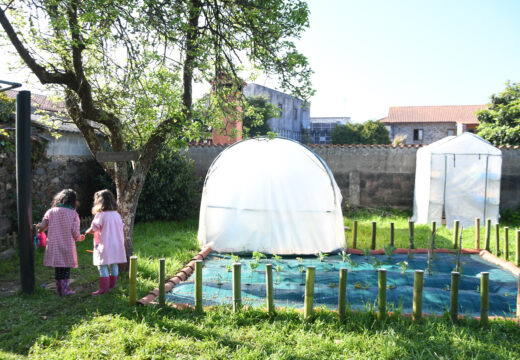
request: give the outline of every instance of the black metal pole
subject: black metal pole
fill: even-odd
[[[31,164],[31,145],[30,141],[31,127],[30,119],[31,115],[30,100],[31,102],[31,95],[29,91],[21,91],[17,94],[16,109],[16,161],[17,199],[18,219],[20,271],[22,291],[28,294],[33,293],[35,284],[34,267],[34,247],[32,239],[32,220],[31,197],[32,187]]]

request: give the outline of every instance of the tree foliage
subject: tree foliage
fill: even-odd
[[[478,135],[496,145],[520,145],[520,83],[510,83],[508,82],[504,91],[498,94],[491,95],[491,103],[487,109],[477,111],[477,117],[479,121],[478,131]]]
[[[248,105],[248,110],[244,113],[243,124],[244,138],[247,137],[263,136],[268,135],[271,129],[268,123],[268,119],[279,117],[279,109],[274,104],[270,103],[268,98],[265,96],[259,95],[261,96],[251,96],[246,98]]]
[[[355,124],[337,125],[331,132],[331,139],[333,144],[390,144],[390,138],[389,133],[383,123],[375,120],[370,120],[363,123]]]
[[[8,121],[11,114],[14,113],[15,109],[15,100],[13,99],[8,98],[5,94],[6,93],[0,93],[0,122],[6,122]]]
[[[239,92],[243,83],[238,74],[246,68],[277,76],[281,88],[301,98],[307,98],[312,92],[310,81],[311,72],[306,58],[296,50],[293,39],[298,39],[308,24],[309,9],[304,0],[131,0],[125,1],[93,0],[0,0],[0,23],[4,30],[0,37],[6,40],[41,82],[63,94],[68,115],[81,131],[93,156],[101,150],[123,151],[131,149],[139,151],[139,159],[133,163],[124,162],[100,164],[116,183],[118,207],[125,223],[125,236],[128,255],[132,254],[132,232],[137,202],[148,171],[153,161],[167,144],[179,146],[199,137],[207,126],[227,128],[218,121],[234,118],[228,114],[240,108],[239,104],[229,104],[242,99],[233,95]],[[199,101],[193,101],[192,90],[194,82],[211,85],[210,95]],[[109,140],[108,146],[96,135],[96,131],[104,132]]]

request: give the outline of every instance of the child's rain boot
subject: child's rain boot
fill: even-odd
[[[110,289],[114,288],[117,282],[117,280],[118,276],[112,276],[112,275],[108,278],[110,278],[110,282],[109,287]]]
[[[98,295],[103,294],[109,291],[110,281],[109,277],[108,276],[106,277],[100,277],[99,280],[99,289],[96,291],[91,294],[93,295]]]
[[[56,290],[57,291],[55,291],[57,295],[61,296],[62,294],[62,283],[61,285],[62,280],[55,280]]]
[[[63,296],[70,295],[76,294],[75,293],[75,291],[71,290],[69,286],[70,280],[71,279],[64,279],[66,280],[61,280],[62,282],[62,292],[61,292]]]

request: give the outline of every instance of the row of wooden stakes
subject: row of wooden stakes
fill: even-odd
[[[307,266],[304,299],[304,318],[308,320],[312,319],[314,308],[314,298],[315,266]],[[424,270],[415,270],[414,275],[413,306],[412,318],[416,323],[422,320],[422,307],[424,274]],[[234,263],[232,269],[232,310],[237,313],[242,308],[241,263]],[[489,272],[482,272],[480,288],[481,299],[480,314],[480,322],[483,327],[489,323]],[[387,274],[386,269],[378,269],[378,296],[377,319],[384,320],[387,316],[386,292],[387,288],[386,282]],[[451,275],[449,316],[455,323],[458,319],[458,300],[460,273],[453,271]],[[344,321],[346,317],[347,268],[340,268],[339,276],[338,314],[340,321]],[[202,273],[203,261],[198,259],[195,263],[195,290],[194,295],[195,311],[201,313],[203,309],[202,302]],[[275,314],[272,264],[266,264],[266,307],[269,314]],[[137,257],[133,255],[130,259],[129,280],[129,304],[133,307],[136,303],[137,265]],[[159,294],[158,299],[159,305],[164,306],[165,302],[165,259],[160,259],[159,278]]]
[[[484,249],[491,252],[490,246],[491,240],[491,219],[487,219],[485,227],[485,236]],[[504,243],[504,249],[503,253],[505,260],[509,259],[509,227],[503,227],[504,233],[503,239]],[[460,224],[459,219],[454,221],[453,240],[453,249],[458,249]],[[481,249],[480,238],[480,218],[475,218],[475,249],[479,250]],[[515,265],[520,267],[520,230],[516,230],[516,244]],[[352,229],[352,248],[357,249],[358,229],[358,221],[354,219]],[[415,249],[414,226],[414,222],[409,220],[409,249]],[[373,221],[372,223],[371,242],[370,250],[376,250],[377,222]],[[498,222],[495,226],[495,251],[497,256],[500,255],[500,230]],[[435,248],[435,235],[437,225],[435,221],[431,223],[431,244],[432,248]],[[390,222],[390,245],[394,247],[394,242],[395,238],[394,233],[394,223]]]

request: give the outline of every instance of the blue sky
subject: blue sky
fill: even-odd
[[[312,79],[316,94],[311,100],[311,116],[350,116],[357,122],[386,116],[389,106],[472,104],[487,103],[491,94],[502,91],[507,80],[520,81],[520,1],[510,0],[485,1],[481,0],[439,0],[433,1],[409,0],[309,0],[310,15],[310,27],[297,43],[299,48],[308,58],[315,73]]]

